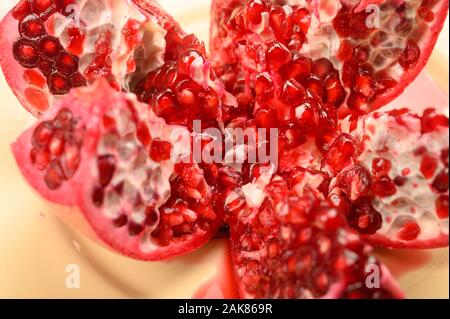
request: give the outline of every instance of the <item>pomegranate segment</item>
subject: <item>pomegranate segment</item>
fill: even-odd
[[[240,296],[246,298],[401,298],[403,295],[387,270],[372,257],[367,256],[368,249],[357,237],[345,228],[345,221],[341,212],[311,187],[316,182],[313,177],[311,186],[308,179],[291,187],[282,179],[276,176],[267,185],[257,182],[245,185],[243,189],[248,205],[230,215],[231,248]],[[378,272],[380,285],[369,287],[367,283],[369,274],[368,267],[375,268]],[[261,198],[260,202],[255,205],[255,197]],[[306,174],[307,178],[314,176]]]
[[[190,162],[186,163],[179,161],[189,152],[185,137],[190,138],[190,134],[185,127],[169,125],[162,119],[157,117],[131,95],[117,92],[104,81],[74,90],[40,119],[38,123],[24,133],[13,146],[17,162],[27,180],[40,195],[51,202],[77,207],[100,239],[117,252],[135,258],[145,260],[159,260],[190,252],[207,242],[215,233],[222,223],[222,216],[212,210],[214,190],[205,180],[204,171],[196,164]],[[150,153],[157,151],[162,154],[163,142],[171,146],[167,155],[154,160]]]
[[[448,245],[448,213],[443,212],[448,206],[448,124],[448,118],[432,109],[426,109],[421,117],[404,108],[383,113],[376,112],[363,117],[353,124],[342,122],[343,130],[348,132],[356,142],[349,156],[352,160],[346,160],[347,156],[331,151],[327,156],[326,170],[330,167],[337,172],[330,186],[330,196],[343,196],[345,201],[349,201],[350,207],[347,217],[349,224],[364,236],[371,243],[387,247],[402,248],[426,248],[439,247]]]
[[[24,107],[37,117],[63,95],[67,94],[72,88],[92,83],[100,77],[106,78],[114,88],[129,90],[135,77],[140,77],[163,64],[166,47],[164,37],[168,29],[179,29],[178,25],[151,0],[140,1],[128,0],[105,0],[95,1],[69,0],[65,1],[53,0],[21,0],[1,22],[0,31],[4,35],[0,41],[1,65],[8,82]],[[44,87],[27,82],[24,76],[30,69],[42,75],[46,79]],[[32,89],[33,94],[28,93]]]
[[[370,112],[388,103],[401,93],[415,78],[426,64],[445,20],[448,9],[448,1],[385,1],[379,4],[361,1],[281,1],[259,0],[244,1],[230,0],[214,0],[212,9],[211,38],[211,52],[219,73],[227,84],[227,88],[238,96],[243,113],[253,112],[253,103],[256,99],[255,110],[262,101],[257,97],[259,90],[255,78],[262,71],[270,69],[268,80],[274,84],[275,97],[282,94],[275,91],[283,87],[286,80],[295,80],[318,97],[321,102],[339,108],[340,119],[349,114],[358,114]],[[267,103],[271,96],[266,94],[261,99]],[[277,109],[283,108],[272,102]]]

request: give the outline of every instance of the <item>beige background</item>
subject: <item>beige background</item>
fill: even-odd
[[[222,240],[215,240],[197,252],[170,262],[152,263],[139,262],[116,255],[88,241],[63,224],[53,216],[51,208],[40,200],[30,189],[23,180],[11,156],[9,145],[33,119],[22,109],[0,75],[0,202],[2,206],[0,210],[0,298],[50,298],[88,297],[99,298],[103,297],[188,298],[192,296],[200,284],[220,271],[226,245]],[[377,251],[382,259],[389,265],[410,298],[448,298],[448,248],[430,251]],[[162,0],[161,2],[190,32],[194,32],[205,41],[208,36],[208,22],[209,0]],[[448,22],[427,70],[443,88],[448,89]],[[80,265],[81,285],[80,289],[67,289],[65,285],[66,275],[66,267],[71,264]],[[16,2],[15,0],[2,0],[0,4],[0,17]]]

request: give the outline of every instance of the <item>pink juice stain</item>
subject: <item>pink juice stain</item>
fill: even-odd
[[[229,250],[229,243],[227,243],[222,256],[220,259],[216,268],[216,272],[213,277],[209,278],[201,284],[194,294],[192,298],[197,299],[234,299],[238,298],[237,288],[235,282],[232,266],[232,262],[231,257]]]

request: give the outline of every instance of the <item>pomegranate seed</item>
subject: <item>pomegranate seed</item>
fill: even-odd
[[[113,221],[113,225],[118,228],[120,228],[124,226],[128,223],[128,219],[127,215],[123,214],[122,214]]]
[[[43,17],[47,17],[48,16],[55,11],[56,7],[56,6],[53,0],[35,0],[32,2],[33,12]]]
[[[48,148],[50,152],[53,156],[59,156],[63,153],[64,149],[64,146],[65,142],[63,133],[61,131],[57,131],[53,136],[49,143]]]
[[[325,92],[325,102],[339,107],[345,98],[345,92],[341,84],[339,79],[339,75],[336,73],[331,73],[326,76],[325,82],[324,80]]]
[[[449,196],[444,194],[441,194],[436,200],[435,207],[436,205],[436,212],[437,216],[441,219],[445,219],[448,218],[449,212]]]
[[[255,90],[256,98],[260,101],[266,101],[270,99],[274,96],[274,91],[273,82],[269,74],[267,73],[261,73],[257,75],[256,74],[255,83]]]
[[[400,187],[405,185],[407,181],[407,178],[403,176],[396,176],[394,179],[395,186],[396,185]]]
[[[407,43],[405,48],[398,60],[398,62],[402,68],[406,71],[407,71],[415,67],[419,59],[420,55],[421,54],[420,49],[416,43],[410,40]]]
[[[404,222],[397,232],[397,235],[399,239],[409,241],[416,239],[420,233],[421,230],[419,225],[414,221],[406,221],[408,222]]]
[[[86,86],[86,80],[82,74],[78,72],[71,74],[70,79],[71,87],[75,88],[76,87]]]
[[[150,152],[150,156],[155,162],[159,162],[170,159],[171,152],[172,148],[172,144],[170,142],[161,140],[153,140],[151,145]]]
[[[95,206],[99,208],[103,205],[104,199],[104,188],[100,187],[96,187],[93,192],[92,195],[92,199],[94,206]]]
[[[434,19],[434,15],[433,11],[428,8],[422,6],[422,7],[419,8],[417,14],[418,12],[419,17],[420,17],[427,22],[432,22]]]
[[[73,177],[77,170],[81,161],[81,157],[80,150],[78,146],[69,144],[65,146],[64,154],[62,156],[61,160],[61,164],[64,174],[65,177],[69,179],[69,178]]]
[[[298,105],[305,99],[306,95],[306,90],[295,80],[289,80],[284,83],[282,91],[282,100],[286,103],[290,105],[296,107],[294,106]]]
[[[68,52],[74,55],[79,56],[83,53],[84,46],[85,36],[81,31],[79,28],[72,27],[67,29],[68,35],[68,43],[67,48],[66,48]]]
[[[53,71],[54,67],[54,62],[50,60],[44,59],[46,58],[41,58],[41,60],[39,63],[38,67],[40,71],[41,71],[43,75],[47,76]]]
[[[28,83],[34,86],[38,87],[42,89],[45,85],[46,83],[46,79],[40,73],[33,70],[26,70],[23,75],[24,80]]]
[[[35,167],[37,170],[41,171],[47,168],[50,162],[50,156],[49,152],[45,149],[39,149],[33,148],[30,153],[30,158],[32,163]]]
[[[292,56],[292,54],[288,48],[287,48],[282,44],[278,42],[271,42],[267,45],[268,47],[266,55],[266,59],[267,67],[270,69],[278,70],[281,66],[287,63],[291,60]]]
[[[352,206],[352,210],[350,216],[348,216],[348,220],[350,225],[355,228],[360,232],[364,234],[374,234],[377,230],[381,228],[382,222],[382,218],[381,214],[374,209],[371,204],[369,200],[364,198],[359,201]]]
[[[151,141],[151,135],[148,128],[146,124],[142,122],[140,122],[137,129],[137,137],[141,143],[145,146],[146,146],[150,145]]]
[[[21,20],[27,16],[31,13],[31,10],[29,0],[20,0],[20,2],[13,8],[11,12],[13,17],[18,20]]]
[[[62,52],[57,56],[56,61],[56,68],[63,74],[69,75],[77,71],[78,67],[78,59],[72,55],[65,52]]]
[[[71,88],[70,81],[67,77],[62,74],[58,72],[53,72],[48,78],[48,84],[50,92],[55,95],[62,95],[67,94],[70,90]]]
[[[39,38],[41,36],[45,33],[45,30],[43,25],[40,19],[35,15],[29,15],[19,23],[19,31],[20,35],[31,39]]]
[[[27,39],[22,38],[14,43],[13,48],[13,54],[15,59],[23,66],[27,68],[32,68],[36,67],[39,63],[40,59],[36,46],[35,42]]]
[[[68,130],[72,128],[73,124],[73,116],[72,112],[68,109],[66,108],[62,108],[58,113],[56,116],[54,122],[53,120],[53,125],[55,128]]]
[[[434,189],[440,192],[445,192],[449,190],[449,180],[448,171],[442,170],[435,178],[432,184],[432,185]]]
[[[374,158],[372,162],[372,172],[374,176],[381,176],[386,175],[387,177],[392,167],[392,165],[390,161],[386,159],[382,158]]]
[[[388,197],[394,195],[397,191],[395,184],[393,183],[389,177],[385,176],[384,176],[376,180],[372,185],[372,192],[376,195],[383,198],[384,197]]]
[[[37,147],[43,147],[47,146],[54,133],[54,129],[52,123],[48,121],[44,121],[37,126],[33,133],[32,140],[33,145]]]
[[[354,201],[361,197],[365,197],[369,194],[371,183],[371,176],[365,167],[358,164],[356,164],[342,172],[338,177],[339,185],[351,200]]]
[[[300,81],[307,77],[311,72],[311,62],[308,58],[301,56],[295,55],[292,61],[282,66],[280,70],[280,74],[284,80],[295,79]]]
[[[251,27],[251,25],[257,25],[261,23],[262,21],[262,15],[266,13],[268,13],[268,8],[267,4],[263,1],[251,1],[246,5],[245,12],[245,21],[247,25],[247,27]]]
[[[24,90],[25,97],[39,112],[43,112],[46,111],[49,107],[49,103],[47,99],[46,94],[42,91],[36,88],[32,87],[29,87]]]
[[[422,119],[421,120],[422,128],[422,132],[425,133],[436,131],[439,127],[448,127],[449,125],[449,120],[446,116],[441,114],[437,114],[435,109],[431,108],[427,108],[423,113]]]
[[[441,155],[440,157],[442,162],[445,166],[446,167],[448,168],[449,166],[449,148],[442,150]]]
[[[365,109],[367,106],[367,99],[362,94],[352,92],[354,93],[351,93],[347,101],[347,105],[352,109],[361,110],[361,111]]]
[[[321,99],[323,98],[325,94],[325,90],[324,83],[318,78],[314,76],[310,76],[310,77],[303,81],[303,83],[304,87]]]
[[[50,36],[46,36],[39,41],[39,45],[38,45],[40,53],[50,58],[54,58],[59,54],[62,49],[62,47],[58,39]]]
[[[53,160],[50,164],[45,175],[44,180],[48,188],[52,190],[55,190],[62,186],[63,181],[64,179],[64,175],[61,168],[60,164],[57,161]]]
[[[97,163],[98,172],[99,176],[99,182],[102,187],[104,187],[108,186],[112,179],[113,178],[116,167],[116,160],[115,156],[111,155],[103,155],[98,158]]]
[[[130,236],[136,236],[143,232],[144,228],[144,226],[136,223],[130,222],[128,225],[128,232]]]
[[[296,122],[300,129],[306,132],[310,132],[314,130],[317,126],[318,122],[318,117],[316,103],[309,99],[300,105],[295,108],[295,114]]]
[[[432,178],[434,175],[438,165],[438,163],[437,159],[426,154],[422,158],[421,164],[420,166],[420,170],[425,178],[428,179]]]
[[[270,128],[274,128],[278,127],[278,121],[276,111],[275,111],[271,109],[259,109],[255,115],[255,124],[257,128],[265,128],[269,129]]]
[[[328,165],[335,170],[339,172],[350,165],[351,165],[358,155],[359,151],[359,146],[357,141],[351,136],[347,134],[341,134],[332,144],[328,153],[325,160]]]

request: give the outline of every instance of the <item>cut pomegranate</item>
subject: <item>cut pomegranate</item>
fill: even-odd
[[[349,201],[351,206],[347,218],[351,226],[361,233],[371,243],[387,247],[400,248],[430,248],[448,245],[448,213],[443,212],[448,206],[448,144],[448,118],[430,109],[425,110],[422,117],[416,115],[405,109],[380,113],[376,112],[363,117],[354,125],[341,125],[353,127],[349,132],[353,139],[361,143],[361,147],[350,152],[351,156],[343,156],[333,151],[328,154],[326,168],[337,173],[330,186],[330,196],[343,196],[345,201]],[[352,161],[347,161],[348,157],[352,157]]]
[[[400,298],[404,296],[386,268],[378,263],[373,257],[367,255],[369,249],[350,231],[346,230],[344,218],[339,210],[335,208],[317,192],[313,190],[316,186],[317,179],[308,173],[302,182],[291,187],[283,180],[276,176],[267,184],[260,178],[254,182],[243,186],[243,195],[247,200],[247,205],[229,216],[231,236],[231,248],[240,296],[246,298]],[[370,286],[368,278],[371,272],[373,267],[377,272],[378,285]]]
[[[114,88],[128,90],[136,80],[150,71],[163,65],[167,45],[164,37],[169,30],[183,34],[174,20],[168,15],[152,0],[105,0],[95,1],[73,0],[21,0],[1,22],[0,31],[3,35],[0,41],[0,63],[7,81],[22,104],[35,116],[39,116],[61,95],[65,95],[73,88],[91,83],[100,77],[105,77]],[[30,70],[41,73],[46,80],[44,87],[38,87],[24,79],[24,74]],[[31,96],[27,93],[30,89],[34,92]]]
[[[74,207],[82,213],[100,239],[115,251],[134,258],[146,260],[159,260],[187,253],[206,243],[216,232],[222,222],[222,215],[213,211],[214,188],[206,182],[203,170],[196,164],[177,162],[186,151],[187,143],[174,136],[175,131],[190,136],[186,128],[167,124],[130,95],[114,91],[105,81],[89,87],[75,89],[38,121],[34,126],[23,133],[12,147],[18,164],[25,178],[40,195],[51,202]]]
[[[212,7],[211,38],[211,52],[219,73],[234,93],[242,97],[241,112],[252,111],[252,103],[255,99],[253,91],[256,87],[254,75],[268,68],[272,70],[270,76],[275,88],[281,88],[286,80],[295,80],[315,94],[324,103],[339,107],[339,113],[342,118],[349,114],[367,113],[385,105],[396,97],[416,78],[427,62],[447,15],[448,1],[441,0],[393,1],[376,2],[364,1],[321,1],[253,0],[249,1],[231,0],[215,0]],[[268,102],[269,96],[262,99]]]

